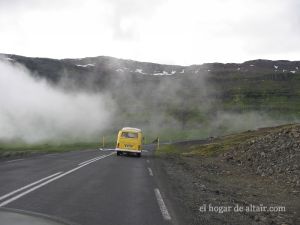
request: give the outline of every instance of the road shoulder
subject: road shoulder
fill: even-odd
[[[280,161],[282,156],[275,157],[269,152],[273,152],[274,148],[278,148],[282,152],[281,145],[275,146],[264,149],[263,162],[260,162],[258,157],[251,156],[254,166],[247,163],[243,161],[244,151],[250,156],[251,152],[256,153],[261,151],[260,147],[268,140],[268,145],[278,139],[276,134],[286,134],[285,141],[288,144],[290,139],[296,141],[289,130],[279,128],[274,132],[261,135],[254,139],[255,147],[251,148],[247,146],[250,150],[246,151],[243,144],[239,143],[239,147],[227,152],[214,155],[204,155],[186,154],[188,148],[195,149],[200,146],[189,145],[186,143],[182,145],[177,145],[177,151],[172,151],[167,147],[165,150],[167,154],[156,154],[155,159],[155,171],[158,175],[160,184],[168,199],[171,203],[171,209],[180,224],[265,224],[291,225],[300,223],[299,208],[299,187],[292,182],[289,182],[289,178],[282,178],[282,173],[280,176],[275,174],[269,175],[257,173],[255,169],[257,163],[265,163],[262,167],[272,159]],[[238,205],[245,209],[249,205],[268,207],[284,207],[286,211],[274,212],[266,210],[246,212],[245,210],[237,212],[233,208]],[[297,170],[286,171],[290,174],[286,177],[293,177],[297,174]],[[224,212],[226,206],[233,206],[229,212]],[[233,159],[228,159],[228,155],[233,155]],[[201,212],[201,207],[206,209]],[[212,211],[209,206],[214,207]],[[219,151],[220,143],[217,146]],[[206,145],[205,150],[209,149]]]

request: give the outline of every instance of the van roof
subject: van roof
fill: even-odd
[[[122,131],[128,131],[141,132],[141,129],[137,128],[129,127],[124,127],[123,126]]]

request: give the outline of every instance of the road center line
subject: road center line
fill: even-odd
[[[148,160],[145,161],[148,163],[150,163],[150,161]]]
[[[161,211],[162,215],[165,220],[171,220],[171,217],[164,202],[162,197],[158,188],[155,188],[154,190],[156,198],[157,198],[157,201]]]
[[[149,174],[151,176],[153,176],[153,173],[151,168],[148,168]]]
[[[33,187],[34,188],[29,189],[24,192],[20,193],[20,194],[13,197],[5,201],[0,204],[0,207],[2,207],[22,197],[23,196],[28,194],[34,191],[35,190],[40,188],[50,183],[67,175],[74,172],[75,171],[83,167],[88,165],[89,164],[101,159],[108,157],[114,154],[115,153],[110,153],[112,154],[105,155],[105,156],[94,161],[92,161],[77,167],[55,177],[49,180],[45,181],[45,182]]]
[[[10,196],[23,190],[28,188],[41,182],[51,178],[57,175],[61,174],[61,172],[60,172],[53,174],[47,177],[41,179],[32,183],[22,187],[11,192],[0,197],[0,201]]]
[[[105,157],[105,155],[101,155],[101,156],[90,159],[80,163],[77,165],[82,165],[93,161],[98,160],[104,157]]]
[[[102,152],[109,151],[116,151],[116,149],[100,148],[97,149],[100,151],[104,151]]]

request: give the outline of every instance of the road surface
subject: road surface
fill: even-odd
[[[151,165],[153,158],[153,147],[149,146],[141,158],[136,157],[118,156],[112,151],[101,151],[96,149],[55,154],[49,154],[14,160],[0,161],[0,208],[9,208],[44,214],[66,220],[76,224],[87,225],[154,225],[173,224],[172,215],[168,209],[168,205],[163,192],[156,182],[157,177]]]

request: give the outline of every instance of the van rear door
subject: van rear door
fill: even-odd
[[[120,138],[120,144],[119,148],[124,149],[134,150],[138,150],[139,147],[138,146],[139,141],[138,137],[138,133],[137,132],[123,131],[122,132]]]

